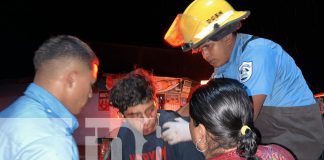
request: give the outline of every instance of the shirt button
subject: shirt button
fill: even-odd
[[[47,109],[47,112],[51,113],[52,111],[49,109]]]

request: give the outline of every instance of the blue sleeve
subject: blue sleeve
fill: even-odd
[[[273,49],[269,46],[262,45],[260,44],[254,45],[256,46],[250,45],[247,47],[242,55],[242,58],[240,62],[239,73],[240,71],[240,81],[247,87],[247,91],[250,96],[255,95],[261,94],[270,95],[274,84],[276,73],[276,65],[275,58],[273,53]]]

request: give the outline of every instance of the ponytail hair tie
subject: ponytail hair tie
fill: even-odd
[[[248,129],[251,130],[247,125],[243,125],[240,131],[241,131],[241,134],[244,135],[246,134],[246,130]]]

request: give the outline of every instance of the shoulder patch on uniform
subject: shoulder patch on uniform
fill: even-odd
[[[239,69],[240,75],[240,82],[243,83],[249,80],[252,74],[253,67],[252,66],[252,62],[244,62],[240,65]]]

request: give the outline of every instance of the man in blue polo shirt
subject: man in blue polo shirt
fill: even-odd
[[[86,103],[89,98],[92,97],[92,86],[96,80],[99,61],[95,54],[88,45],[76,37],[65,35],[61,35],[51,38],[42,44],[39,49],[35,52],[34,60],[34,64],[36,72],[33,82],[28,87],[22,96],[0,113],[0,160],[79,160],[79,155],[77,145],[72,136],[73,132],[79,125],[77,119],[73,114],[78,114]]]

